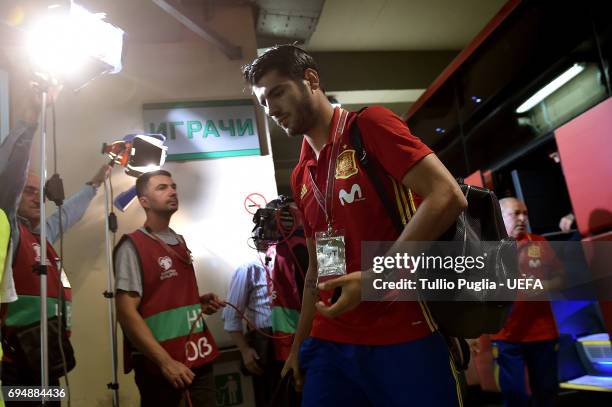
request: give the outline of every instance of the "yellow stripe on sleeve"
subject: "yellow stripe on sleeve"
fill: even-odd
[[[407,218],[403,206],[402,208],[401,200],[400,200],[398,187],[395,180],[391,178],[395,194],[396,202],[397,207],[401,217],[402,223],[405,225],[407,222]]]

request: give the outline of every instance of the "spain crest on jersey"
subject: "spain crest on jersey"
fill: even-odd
[[[346,179],[358,173],[358,168],[355,159],[355,150],[349,149],[341,152],[338,156],[336,163],[336,168],[335,179]]]
[[[541,250],[539,246],[538,245],[530,244],[528,248],[528,257],[533,258],[540,258],[541,256]]]

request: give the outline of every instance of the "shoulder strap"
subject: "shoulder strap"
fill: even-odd
[[[385,173],[381,166],[374,156],[369,156],[363,145],[361,131],[358,125],[358,116],[367,108],[363,108],[357,113],[357,117],[352,121],[349,132],[349,137],[350,143],[355,149],[357,157],[375,188],[379,197],[381,200],[398,233],[402,233],[403,225],[400,216],[386,192],[379,175]]]

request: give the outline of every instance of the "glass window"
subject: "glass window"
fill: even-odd
[[[432,149],[439,150],[455,137],[458,133],[458,119],[455,107],[455,98],[453,85],[453,81],[449,80],[437,90],[437,92],[429,99],[425,103],[413,117],[408,120],[408,125],[414,135],[419,137]]]

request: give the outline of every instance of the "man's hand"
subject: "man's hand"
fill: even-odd
[[[260,358],[254,348],[248,347],[245,351],[241,352],[243,361],[246,368],[252,373],[256,375],[262,375],[264,372],[258,362]]]
[[[189,386],[192,382],[195,376],[192,370],[183,364],[173,359],[169,359],[167,362],[160,364],[160,368],[165,378],[177,389],[183,389]]]
[[[30,81],[29,86],[29,91],[26,97],[28,99],[24,102],[23,113],[21,113],[22,119],[30,123],[34,123],[38,122],[42,106],[42,91],[46,86],[47,98],[46,100],[47,106],[52,106],[56,101],[63,87],[55,81],[50,81],[44,84],[40,83],[42,79],[37,77],[36,80]]]
[[[42,101],[42,92],[45,91],[47,92],[47,105],[52,106],[57,100],[63,88],[63,85],[59,83],[56,79],[52,78],[44,78],[39,75],[34,79],[30,83],[30,87],[32,88],[34,95],[31,101],[31,105],[39,110],[41,109]]]
[[[291,374],[293,378],[296,391],[301,392],[303,388],[303,377],[300,369],[298,357],[298,352],[292,349],[285,363],[281,372],[281,377],[285,377],[286,374]]]
[[[211,315],[217,312],[221,308],[225,307],[225,301],[221,300],[216,294],[212,293],[208,293],[200,296],[200,302],[203,306],[203,312],[207,315]]]
[[[88,183],[97,188],[109,177],[112,168],[109,165],[105,164],[103,166],[98,169],[98,170],[92,178]]]
[[[342,290],[341,294],[336,303],[329,306],[322,301],[318,301],[315,305],[317,310],[326,317],[333,318],[338,316],[357,307],[361,301],[361,289],[362,271],[354,272],[348,274],[319,284],[318,289],[324,291],[333,290],[339,286]]]

